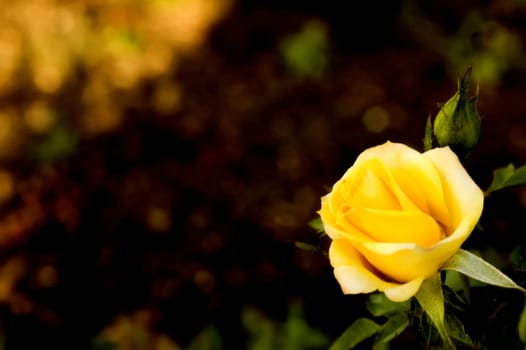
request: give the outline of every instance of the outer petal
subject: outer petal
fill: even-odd
[[[335,209],[332,208],[330,204],[331,202],[331,192],[321,198],[321,207],[318,213],[322,219],[322,223],[324,227],[324,230],[331,239],[335,239],[341,236],[345,236],[345,232],[341,230],[336,227],[336,214]]]
[[[474,227],[480,217],[483,207],[484,196],[482,191],[466,172],[455,153],[451,151],[449,147],[431,149],[423,154],[432,160],[443,184],[444,190],[445,201],[450,210],[454,227],[458,225],[461,221],[467,219]]]
[[[402,284],[386,281],[379,277],[368,263],[349,243],[344,240],[339,239],[333,241],[329,251],[329,255],[331,263],[334,267],[334,274],[342,289],[345,294],[371,293],[377,290],[385,292],[386,296],[393,301],[403,301],[408,299],[416,293],[422,282],[423,278],[418,278],[412,281]]]
[[[365,256],[368,261],[385,274],[394,279],[401,282],[409,281],[421,277],[428,278],[438,271],[445,261],[451,257],[457,251],[473,229],[476,222],[465,219],[459,225],[452,235],[441,241],[436,245],[430,248],[424,248],[416,245],[406,244],[365,242],[360,245],[356,245],[357,249]]]
[[[393,301],[397,302],[401,302],[406,300],[414,296],[420,287],[424,279],[422,278],[418,278],[403,284],[401,284],[395,287],[385,289],[384,292],[387,298]]]
[[[388,288],[389,284],[381,280],[369,271],[360,266],[341,266],[334,268],[334,275],[341,287],[344,294],[351,294],[370,293],[378,290],[382,290]]]

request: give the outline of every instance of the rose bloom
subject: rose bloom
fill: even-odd
[[[354,164],[333,187],[331,192],[322,198],[320,214],[325,231],[332,240],[329,251],[329,257],[336,278],[345,294],[369,293],[379,289],[392,301],[405,301],[417,292],[423,280],[434,275],[449,258],[454,255],[473,230],[482,212],[484,195],[481,190],[470,177],[449,147],[437,148],[421,153],[403,144],[388,142],[382,145],[370,148],[359,155]]]

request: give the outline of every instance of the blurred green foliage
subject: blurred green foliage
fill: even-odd
[[[184,350],[219,350],[223,349],[222,343],[221,336],[217,329],[214,326],[210,326],[203,329],[191,342]]]
[[[285,65],[290,72],[298,77],[313,78],[322,78],[326,73],[328,69],[330,61],[329,48],[329,39],[326,25],[320,21],[310,20],[305,23],[301,30],[284,38],[281,42],[280,47],[282,57]]]
[[[442,55],[447,64],[452,77],[456,76],[469,65],[473,65],[473,76],[481,84],[487,87],[498,85],[502,79],[504,74],[513,69],[519,68],[523,69],[523,59],[524,53],[519,34],[510,29],[497,20],[493,19],[487,13],[491,10],[480,4],[474,4],[465,11],[460,18],[461,23],[453,34],[444,30],[444,24],[430,19],[429,14],[425,14],[415,1],[408,0],[403,2],[402,9],[402,19],[414,39],[423,45]],[[513,12],[513,7],[522,5],[518,4],[507,4]],[[451,9],[451,18],[459,15]],[[515,11],[523,11],[518,7]]]
[[[35,145],[34,153],[37,160],[44,162],[51,162],[65,159],[69,156],[75,153],[78,141],[78,139],[73,130],[63,123],[62,124],[58,124],[51,128],[48,133],[44,136],[42,140]]]
[[[289,312],[287,318],[283,323],[272,320],[268,318],[262,313],[255,308],[247,307],[244,309],[241,316],[243,324],[249,336],[248,343],[246,348],[250,350],[261,350],[284,349],[296,350],[307,349],[322,349],[327,347],[329,340],[324,334],[310,326],[303,317],[302,306],[299,302],[291,302]]]
[[[456,34],[450,38],[446,56],[456,70],[470,64],[474,65],[474,75],[480,83],[491,86],[498,84],[502,77],[502,75],[519,63],[523,53],[520,37],[496,21],[484,19],[484,17],[479,10],[472,10],[467,13],[461,26]]]

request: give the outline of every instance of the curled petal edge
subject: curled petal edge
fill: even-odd
[[[423,281],[423,278],[418,278],[406,283],[400,284],[383,281],[371,272],[360,266],[340,266],[335,268],[334,269],[334,274],[341,287],[344,294],[352,294],[371,293],[377,290],[383,292],[389,300],[400,302],[407,300],[415,295]]]

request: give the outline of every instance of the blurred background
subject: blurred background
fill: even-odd
[[[390,140],[405,143],[421,150],[425,120],[456,91],[456,80],[473,63],[472,95],[480,85],[478,110],[482,117],[482,141],[465,165],[482,189],[489,185],[493,168],[511,163],[526,164],[526,2],[520,0],[490,1],[415,1],[213,0],[114,0],[108,1],[2,0],[0,16],[0,349],[52,348],[63,349],[324,349],[357,317],[365,313],[364,296],[342,296],[325,255],[296,248],[295,240],[326,248],[328,241],[308,226],[319,208],[319,200],[365,148]],[[526,191],[510,190],[490,196],[480,230],[466,244],[489,254],[506,270],[508,255],[526,241],[520,218],[526,205]],[[407,333],[399,342],[406,348],[415,340]]]

